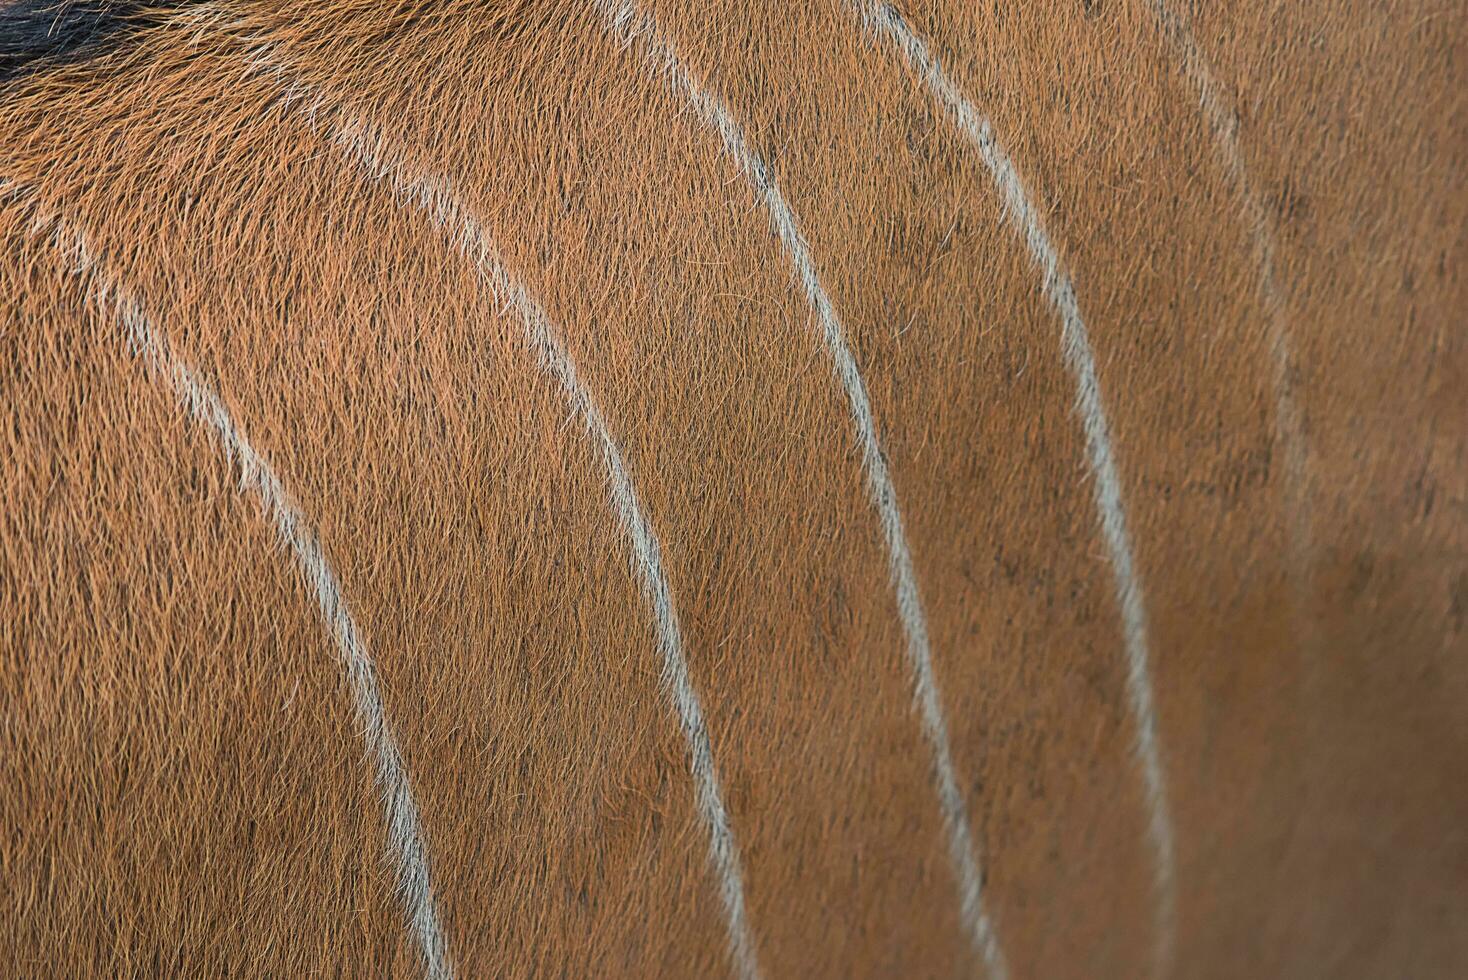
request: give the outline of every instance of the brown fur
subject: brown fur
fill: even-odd
[[[750,921],[769,976],[965,976],[977,968],[959,919],[883,549],[843,398],[767,215],[716,141],[581,2],[240,3],[181,12],[127,46],[17,81],[0,107],[0,176],[34,193],[0,200],[0,786],[0,952],[14,975],[407,975],[421,971],[384,861],[382,816],[330,640],[295,570],[210,438],[148,373],[33,217],[48,208],[79,224],[178,351],[210,379],[314,524],[372,650],[420,808],[446,936],[461,975],[700,975],[728,970],[723,919],[650,624],[592,445],[506,315],[424,215],[353,169],[247,54],[268,38],[334,103],[380,126],[419,166],[451,174],[554,323],[602,407],[657,531],[743,860]],[[902,9],[995,123],[1074,274],[1106,393],[1150,615],[1154,680],[1178,846],[1178,976],[1452,977],[1468,962],[1468,352],[1465,348],[1464,14],[1452,4],[1202,5],[1194,29],[1239,110],[1246,162],[1273,213],[1307,442],[1311,553],[1293,569],[1259,277],[1242,211],[1178,61],[1143,2],[981,5],[930,0]],[[838,5],[647,2],[694,71],[737,112],[798,213],[867,380],[918,569],[956,762],[985,861],[987,897],[1015,977],[1140,976],[1154,938],[1144,808],[1125,703],[1120,625],[1055,320],[982,164],[915,80]]]

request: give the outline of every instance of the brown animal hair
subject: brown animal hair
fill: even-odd
[[[1025,6],[944,3],[680,4],[672,0],[118,3],[25,1],[0,7],[0,354],[7,509],[0,540],[0,937],[15,975],[285,974],[526,975],[1450,976],[1463,962],[1468,853],[1463,609],[1468,607],[1464,240],[1463,14],[1394,3],[1200,8],[1154,0]]]

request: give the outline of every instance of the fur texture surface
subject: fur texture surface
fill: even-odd
[[[55,68],[66,63],[101,56],[106,50],[127,45],[140,33],[161,23],[171,13],[190,4],[190,0],[57,0],[14,0],[0,7],[0,85],[23,75]]]
[[[11,975],[1452,977],[1468,958],[1468,561],[1467,16],[1457,3],[1170,4],[1160,0],[1041,4],[538,0],[216,0],[206,3],[10,3],[0,8],[0,956]]]

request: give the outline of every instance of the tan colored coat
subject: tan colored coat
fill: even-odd
[[[444,966],[463,976],[970,976],[1004,963],[1013,977],[1445,977],[1468,964],[1468,379],[1466,18],[1457,3],[1202,4],[1191,21],[1139,0],[1042,3],[903,2],[901,20],[993,128],[1084,316],[1145,634],[1129,623],[1074,351],[1002,183],[912,62],[845,3],[639,0],[659,33],[619,34],[590,0],[227,1],[153,12],[123,40],[16,76],[0,94],[0,973],[21,976],[422,976],[426,951],[400,891],[390,798],[343,630],[361,642],[410,793]],[[791,210],[867,396],[881,456],[865,455],[856,407],[767,195],[679,86],[679,70],[723,105]],[[695,777],[700,733],[676,702],[678,665],[696,702],[735,854],[711,857],[710,803]],[[617,481],[619,467],[635,497],[680,631],[673,651]],[[966,823],[990,956],[964,903],[955,813]],[[539,348],[514,284],[540,310],[580,389]],[[910,555],[926,648],[900,600],[895,541]],[[885,530],[872,465],[885,466],[903,527]],[[748,948],[740,958],[728,887],[735,869]],[[1145,715],[1154,726],[1159,793],[1148,793]],[[943,738],[922,712],[924,648]],[[471,260],[491,241],[509,288]],[[944,809],[940,740],[961,802]],[[307,580],[312,540],[335,583]],[[270,471],[252,470],[229,426]]]

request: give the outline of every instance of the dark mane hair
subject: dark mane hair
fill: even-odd
[[[50,66],[91,58],[124,43],[174,10],[192,4],[195,0],[56,0],[16,0],[0,6],[0,85]]]

